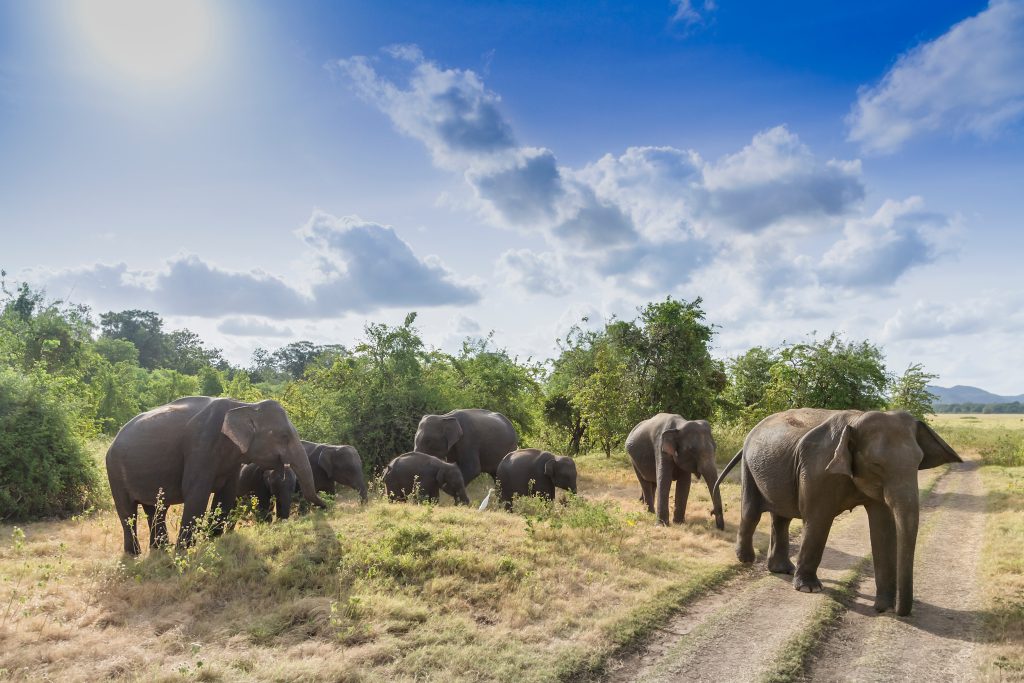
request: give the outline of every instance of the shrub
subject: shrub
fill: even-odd
[[[0,520],[21,520],[35,517],[64,516],[79,513],[95,502],[100,480],[97,466],[87,452],[74,428],[76,417],[60,394],[48,385],[44,374],[28,377],[10,369],[0,369]]]

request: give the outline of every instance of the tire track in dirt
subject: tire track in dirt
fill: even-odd
[[[874,580],[870,573],[861,580],[849,609],[832,632],[817,649],[804,680],[825,681],[965,681],[977,678],[973,662],[978,624],[979,588],[977,570],[983,540],[985,501],[978,460],[958,465],[938,483],[934,492],[922,505],[923,537],[919,539],[915,562],[915,600],[912,612],[908,617],[896,617],[892,612],[877,616],[873,609]]]
[[[727,583],[719,590],[694,602],[674,617],[639,651],[609,664],[606,680],[615,683],[630,681],[657,683],[681,680],[726,682],[757,680],[770,671],[779,653],[793,637],[808,628],[825,601],[834,599],[838,585],[861,564],[870,551],[867,514],[862,507],[837,517],[817,574],[826,590],[813,595],[793,590],[791,576],[768,574],[762,557],[752,570]],[[924,487],[945,473],[932,470],[921,473],[920,482]],[[928,511],[925,507],[921,519],[927,520]],[[769,524],[767,514],[760,524]]]

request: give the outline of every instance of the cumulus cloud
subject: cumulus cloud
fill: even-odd
[[[681,25],[687,29],[703,24],[711,13],[717,9],[717,2],[714,0],[703,0],[703,2],[691,0],[671,0],[671,4],[675,6],[675,10],[671,18],[671,22]]]
[[[109,265],[99,264],[55,272],[37,272],[31,277],[56,292],[74,292],[76,297],[103,308],[128,307],[153,308],[165,314],[214,318],[224,316],[260,316],[273,319],[326,318],[349,312],[368,312],[387,307],[408,306],[431,306],[472,303],[480,298],[476,289],[460,281],[435,258],[419,258],[392,228],[350,216],[339,218],[317,211],[298,233],[310,248],[309,259],[319,265],[319,278],[304,292],[280,277],[257,270],[242,272],[225,270],[194,255],[175,256],[161,269],[153,272],[130,270],[126,264]]]
[[[902,55],[877,85],[862,88],[848,119],[851,140],[860,143],[867,152],[893,152],[912,137],[930,131],[973,134],[987,139],[1024,116],[1024,4],[1018,0],[992,0],[986,10],[955,25],[945,34]]]
[[[826,283],[857,287],[889,286],[912,267],[932,262],[938,254],[931,237],[949,228],[949,220],[944,216],[923,211],[923,201],[917,196],[901,202],[888,200],[872,216],[847,222],[842,237],[824,255],[817,275]]]
[[[507,285],[513,286],[532,294],[547,294],[553,296],[561,296],[568,293],[571,288],[562,276],[566,266],[556,254],[549,252],[538,253],[527,249],[505,251],[499,258],[497,265],[497,271]]]
[[[289,327],[276,325],[267,319],[237,316],[232,316],[222,320],[217,326],[217,330],[226,335],[246,337],[293,337],[293,331]]]

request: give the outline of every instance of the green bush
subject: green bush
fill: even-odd
[[[45,375],[27,376],[10,369],[0,368],[0,520],[20,520],[38,517],[63,516],[79,513],[95,502],[100,480],[98,469],[75,431],[76,417],[59,392],[55,391],[46,383]]]

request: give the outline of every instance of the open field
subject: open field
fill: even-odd
[[[857,609],[857,594],[874,592],[870,580],[862,589],[866,536],[856,512],[838,519],[833,539],[835,580],[826,592],[811,597],[791,590],[786,579],[766,574],[762,561],[747,571],[736,563],[731,549],[737,522],[738,486],[728,481],[723,490],[727,531],[712,528],[709,496],[702,482],[693,486],[685,525],[656,528],[637,499],[638,487],[624,454],[585,456],[579,460],[581,498],[555,507],[527,504],[517,514],[440,506],[394,505],[375,499],[363,508],[343,494],[332,511],[263,527],[244,521],[234,534],[201,543],[184,558],[157,552],[136,560],[122,558],[120,528],[109,509],[66,521],[0,526],[0,678],[16,680],[495,680],[540,681],[601,679],[607,670],[621,678],[632,653],[657,642],[668,673],[681,661],[697,662],[698,639],[714,641],[718,620],[729,624],[729,642],[752,645],[768,641],[728,615],[745,599],[779,629],[785,604],[800,615],[763,650],[763,663],[745,672],[779,681],[806,676],[848,633],[844,617]],[[977,622],[969,636],[978,644],[964,670],[993,679],[1024,676],[1024,462],[1014,466],[982,466],[976,480],[957,470],[930,470],[922,485],[938,485],[922,515],[920,608],[906,620],[870,615],[856,628],[908,624],[904,639],[927,633],[915,628],[940,601],[928,594],[929,563],[941,564],[951,542],[947,526],[964,523],[943,515],[964,500],[985,488],[979,557],[962,562],[977,588],[977,601],[961,608],[964,624]],[[1024,428],[936,420],[939,429],[965,456],[1011,458],[1024,440]],[[487,478],[472,485],[470,496],[479,503],[487,489]],[[769,525],[762,522],[756,543],[763,554]],[[720,462],[732,455],[721,448]]]

